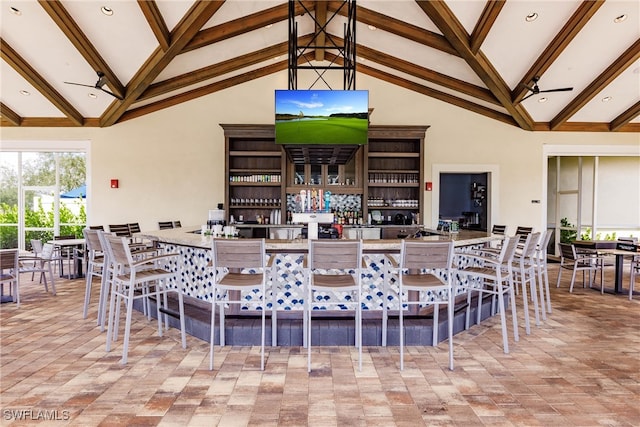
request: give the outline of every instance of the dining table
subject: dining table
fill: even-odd
[[[638,249],[638,245],[628,244],[624,242],[603,240],[577,240],[572,243],[577,247],[586,248],[595,251],[598,255],[615,257],[614,266],[615,270],[614,277],[614,285],[613,289],[604,287],[604,292],[619,294],[626,293],[623,287],[624,267],[624,261],[625,257],[629,257],[640,256],[640,252]]]
[[[75,274],[70,271],[65,276],[62,268],[60,271],[60,277],[66,277],[70,279],[80,278],[84,277],[83,266],[83,260],[87,258],[84,256],[85,252],[86,243],[84,238],[77,238],[73,239],[69,239],[49,240],[47,243],[54,245],[58,249],[62,249],[64,248],[72,250],[74,254],[73,258],[75,265]],[[81,255],[77,256],[79,252]]]

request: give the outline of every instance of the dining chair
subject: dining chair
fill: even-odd
[[[119,236],[130,237],[131,235],[129,224],[111,224],[107,227],[109,227],[109,231],[117,236]]]
[[[29,255],[19,256],[19,273],[40,273],[39,282],[44,281],[44,287],[46,292],[48,292],[47,273],[51,283],[52,295],[56,295],[56,291],[53,270],[53,264],[57,263],[58,259],[56,256],[54,244],[48,243],[42,244],[42,250],[38,256],[33,256]]]
[[[630,275],[629,296],[629,300],[632,300],[634,289],[636,276],[640,274],[640,255],[632,256],[631,267]]]
[[[456,270],[453,266],[454,250],[453,241],[413,241],[402,239],[398,280],[400,305],[399,309],[400,363],[400,370],[404,370],[404,307],[413,304],[421,307],[431,305],[433,308],[432,346],[438,346],[439,315],[440,305],[447,304],[447,324],[449,348],[449,369],[454,370],[453,351],[453,330],[455,298],[452,283]],[[418,292],[419,297],[414,300],[409,300],[408,295],[409,290]]]
[[[151,258],[146,258],[136,261],[133,257],[126,237],[114,235],[105,235],[105,239],[114,267],[110,297],[107,328],[106,351],[110,352],[112,342],[117,340],[119,325],[120,306],[123,301],[126,305],[126,316],[123,343],[123,353],[121,361],[123,365],[127,363],[129,341],[133,310],[133,303],[135,299],[154,297],[156,302],[156,311],[158,331],[158,336],[163,337],[163,316],[165,325],[168,329],[168,314],[179,318],[182,348],[186,348],[185,324],[183,294],[181,289],[169,286],[170,279],[175,279],[176,273],[165,268],[163,264],[176,257],[177,253],[167,253]],[[167,294],[176,292],[178,296],[178,314],[169,309]]]
[[[213,370],[216,305],[220,305],[219,316],[219,336],[220,346],[225,346],[225,306],[233,303],[242,306],[254,305],[261,313],[261,370],[264,370],[265,362],[265,329],[267,305],[266,288],[268,277],[267,270],[269,266],[266,260],[265,239],[212,239],[212,266],[214,277],[211,295],[210,354],[209,370]],[[239,291],[245,293],[245,297],[238,300],[232,300],[229,291]],[[219,299],[217,291],[222,291]],[[260,299],[253,299],[259,294]]]
[[[497,299],[500,315],[504,353],[509,353],[508,337],[506,317],[505,298],[509,297],[512,314],[514,341],[519,341],[518,326],[513,279],[513,261],[519,240],[518,235],[505,237],[500,253],[496,256],[484,256],[472,253],[464,253],[456,254],[456,266],[460,263],[470,263],[469,267],[457,270],[458,275],[463,277],[467,280],[461,280],[459,286],[467,289],[467,303],[466,328],[469,328],[472,292],[478,292],[477,318],[476,323],[480,324],[483,294],[492,294],[492,304]],[[464,257],[464,260],[457,261],[459,257]]]
[[[14,302],[16,302],[18,308],[20,305],[20,291],[19,287],[20,283],[19,272],[19,262],[18,264],[19,253],[18,249],[4,249],[0,251],[0,284],[4,288],[4,284],[8,283],[10,287],[10,292],[14,297]]]
[[[91,297],[93,277],[100,278],[102,281],[105,256],[98,234],[99,230],[89,229],[85,228],[83,231],[87,254],[86,282],[85,297],[83,308],[83,318],[86,319],[88,314],[88,309]]]
[[[175,221],[173,221],[173,228],[179,228],[183,227],[181,225],[181,221],[177,220]]]
[[[505,235],[506,233],[506,225],[500,225],[494,224],[491,232],[492,234]]]
[[[586,287],[585,282],[585,272],[589,277],[589,287],[592,287],[593,281],[599,268],[599,262],[600,258],[595,251],[591,251],[584,249],[578,250],[574,244],[564,243],[558,243],[561,258],[560,265],[558,272],[556,287],[560,287],[561,274],[563,270],[572,270],[572,276],[569,290],[570,294],[573,290],[577,271],[582,271],[583,275],[583,288]],[[593,278],[591,274],[593,272]]]
[[[173,223],[172,221],[161,221],[163,222],[158,222],[159,228],[161,230],[174,228]]]
[[[359,359],[359,370],[362,370],[362,269],[362,240],[310,239],[307,261],[306,278],[307,289],[305,302],[306,324],[306,338],[308,357],[308,372],[311,372],[312,314],[313,310],[324,310],[331,306],[345,307],[352,306],[355,312],[355,344],[358,349]],[[345,297],[338,301],[332,301],[324,297],[327,292],[332,293],[348,293]]]

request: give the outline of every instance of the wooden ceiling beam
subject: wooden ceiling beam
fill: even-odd
[[[6,62],[34,87],[41,93],[57,108],[70,119],[71,123],[76,126],[82,126],[84,120],[81,114],[52,86],[16,52],[11,47],[7,42],[0,38],[0,49],[2,59]]]
[[[369,76],[377,78],[386,82],[442,101],[490,118],[514,126],[518,127],[518,125],[512,117],[507,114],[479,105],[455,96],[419,84],[414,82],[374,68],[369,66],[359,65],[358,71]]]
[[[153,81],[182,50],[186,45],[198,32],[202,27],[215,13],[223,5],[224,1],[205,1],[194,3],[175,28],[169,49],[164,52],[159,46],[147,60],[132,79],[128,86],[127,95],[123,101],[112,103],[100,119],[101,126],[109,126],[115,124],[124,113],[152,83]]]
[[[112,92],[122,98],[125,98],[125,89],[123,85],[110,67],[64,7],[59,0],[39,0],[38,2],[87,62],[96,72],[100,71],[104,74],[108,81],[108,85]]]
[[[640,100],[632,106],[617,117],[610,123],[610,131],[618,131],[625,125],[631,122],[632,120],[640,115]]]
[[[288,4],[285,2],[284,4],[270,8],[248,15],[199,31],[187,45],[183,49],[182,53],[188,52],[202,47],[256,30],[266,27],[268,25],[288,20]],[[314,9],[315,1],[303,1],[304,5],[310,10]],[[296,13],[304,13],[305,11],[301,5],[296,4]]]
[[[126,111],[121,117],[119,122],[129,120],[157,111],[167,108],[225,89],[259,78],[282,71],[287,69],[288,65],[287,61],[285,60],[264,67],[249,71],[240,75],[236,76],[195,89],[137,108]]]
[[[533,130],[533,121],[522,105],[512,103],[510,90],[495,68],[481,51],[475,54],[471,50],[469,43],[469,36],[465,29],[444,1],[438,0],[427,1],[423,0],[415,0],[432,21],[442,32],[445,37],[455,48],[483,82],[523,130]]]
[[[385,31],[452,55],[460,57],[458,52],[445,37],[439,34],[380,13],[357,5],[356,9],[357,21],[369,25],[373,26],[380,30]],[[346,16],[346,10],[340,9],[340,1],[328,1],[328,9],[333,12],[340,10],[339,13]]]
[[[419,66],[411,62],[392,56],[380,51],[372,49],[362,45],[357,45],[358,56],[373,62],[399,71],[439,85],[465,94],[496,105],[501,105],[489,90],[455,78],[446,75],[430,69]]]
[[[486,2],[485,7],[470,37],[470,46],[472,54],[477,54],[481,46],[498,16],[506,1],[507,0],[492,0]]]
[[[556,130],[561,124],[565,122],[589,102],[593,97],[599,93],[617,77],[636,61],[640,56],[640,39],[638,39],[619,57],[604,71],[593,81],[558,114],[551,121],[551,129]]]
[[[11,123],[16,126],[20,126],[20,125],[22,121],[22,117],[21,117],[6,105],[5,104],[0,102],[0,116]]]
[[[278,56],[287,55],[288,51],[288,42],[283,42],[272,46],[252,52],[196,70],[150,85],[148,89],[139,97],[139,100],[145,100],[204,81],[266,61],[271,60]],[[311,36],[300,37],[301,43],[309,43]]]
[[[524,85],[530,85],[534,77],[543,75],[564,50],[595,14],[605,1],[603,0],[584,0],[558,34],[554,38],[532,65],[522,78],[520,82],[512,91],[512,98],[514,103],[519,103],[529,91]]]
[[[315,37],[314,44],[317,46],[324,46],[326,42],[326,35],[327,13],[327,1],[317,1],[315,7]],[[323,61],[324,59],[325,49],[321,48],[315,48],[315,61]]]
[[[143,13],[162,50],[166,51],[169,49],[171,37],[170,32],[155,0],[138,0],[137,2],[139,7]]]

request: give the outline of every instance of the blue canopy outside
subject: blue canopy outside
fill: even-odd
[[[61,198],[86,198],[86,184],[81,186],[80,186],[60,195]]]

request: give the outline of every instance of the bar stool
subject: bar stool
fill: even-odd
[[[311,372],[311,348],[312,340],[311,327],[312,313],[314,309],[321,310],[331,305],[338,306],[353,305],[355,312],[355,343],[359,353],[359,370],[362,370],[362,296],[361,283],[362,275],[361,266],[363,261],[362,252],[362,240],[351,240],[311,239],[309,243],[309,251],[307,261],[307,296],[305,302],[306,324],[306,338],[308,357],[308,372]],[[333,302],[320,295],[316,296],[316,292],[348,292],[352,295],[349,301],[337,301]]]
[[[153,296],[156,300],[158,334],[161,338],[163,334],[163,327],[162,314],[164,313],[165,323],[168,327],[167,314],[171,315],[179,318],[182,343],[182,347],[186,349],[185,322],[184,315],[183,294],[180,288],[170,288],[168,282],[177,274],[162,267],[159,262],[174,258],[178,254],[166,254],[151,258],[146,258],[139,261],[134,261],[131,250],[125,237],[106,235],[105,239],[114,268],[110,301],[106,345],[106,351],[109,352],[111,348],[111,342],[117,340],[117,336],[119,321],[119,308],[122,301],[126,302],[126,315],[125,330],[123,342],[123,354],[121,362],[124,366],[127,361],[133,305],[133,300]],[[175,313],[168,309],[167,294],[171,292],[176,292],[178,296],[179,313]]]
[[[83,233],[85,240],[87,255],[86,284],[84,305],[83,308],[83,318],[86,319],[88,314],[88,309],[90,302],[93,278],[94,276],[102,279],[103,275],[104,261],[104,256],[102,246],[98,234],[98,230],[87,229],[83,229]]]
[[[446,304],[448,309],[447,323],[449,346],[449,369],[454,370],[453,353],[453,327],[455,298],[453,294],[452,280],[457,271],[453,268],[454,248],[453,241],[414,241],[402,240],[399,271],[399,297],[400,301],[399,314],[400,336],[400,370],[404,369],[404,305],[433,305],[432,345],[436,347],[438,343],[439,313],[440,305]],[[404,291],[419,291],[420,298],[414,301],[403,300]]]
[[[159,229],[161,230],[170,229],[174,228],[173,223],[172,221],[160,221],[162,222],[158,222]]]
[[[231,304],[248,304],[256,305],[261,311],[261,370],[264,370],[265,360],[265,317],[267,309],[266,287],[267,279],[267,270],[271,264],[266,262],[265,239],[213,239],[212,248],[212,265],[214,276],[211,299],[210,364],[210,370],[213,370],[214,358],[214,341],[216,304],[221,305],[219,316],[219,337],[221,346],[225,346],[225,320],[224,305]],[[236,291],[255,292],[243,300],[232,301],[229,295],[229,291]],[[261,298],[257,301],[253,301],[253,297],[258,291]],[[224,291],[218,300],[218,290]]]
[[[482,299],[484,293],[492,294],[493,299],[497,298],[501,320],[504,354],[509,352],[504,296],[510,297],[514,337],[514,341],[519,341],[516,307],[513,282],[513,260],[519,240],[518,235],[504,238],[501,251],[497,257],[476,255],[472,253],[457,254],[457,256],[463,256],[472,262],[472,266],[464,269],[456,270],[460,276],[466,276],[467,280],[461,281],[461,286],[468,290],[467,305],[466,328],[469,327],[472,291],[478,292],[477,324],[480,324]]]
[[[553,234],[553,229],[547,229],[540,239],[540,240],[536,247],[536,256],[535,261],[538,271],[539,295],[542,319],[546,321],[546,313],[551,313],[552,309],[549,285],[548,270],[548,256],[547,251],[550,240]],[[545,299],[546,301],[546,309],[545,306]]]
[[[522,290],[525,327],[526,334],[530,335],[530,322],[528,302],[529,299],[527,291],[528,284],[532,301],[534,305],[534,310],[536,325],[540,326],[539,306],[536,285],[536,275],[537,271],[534,258],[536,254],[536,249],[537,243],[540,237],[540,233],[527,234],[522,243],[522,247],[520,252],[515,254],[513,263],[514,275],[514,285],[519,285]]]

